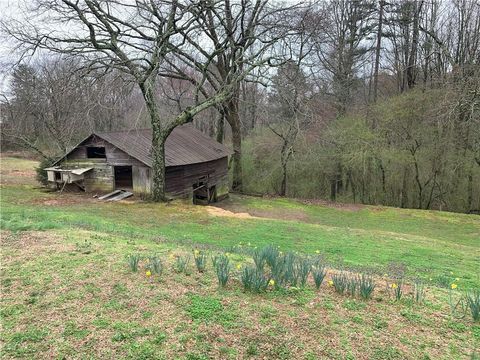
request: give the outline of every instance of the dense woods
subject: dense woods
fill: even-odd
[[[404,0],[388,2],[381,0],[333,0],[293,4],[262,0],[234,1],[156,1],[84,0],[80,1],[38,0],[27,8],[2,19],[2,34],[17,52],[3,66],[9,81],[2,97],[2,149],[26,148],[46,158],[55,158],[92,130],[104,130],[151,127],[154,132],[158,191],[153,196],[158,200],[163,197],[163,143],[175,126],[192,121],[202,130],[234,149],[230,169],[233,189],[244,192],[463,212],[480,212],[480,6],[477,0]],[[20,14],[28,14],[31,21],[24,25]]]

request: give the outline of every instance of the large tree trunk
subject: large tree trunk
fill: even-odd
[[[163,134],[159,131],[152,129],[152,150],[153,160],[152,173],[151,196],[153,201],[166,201],[165,188],[165,143],[166,139],[164,139]]]
[[[152,158],[153,156],[152,172],[151,197],[154,202],[166,201],[165,188],[165,142],[168,135],[162,128],[160,115],[156,104],[155,93],[155,79],[150,79],[139,85],[142,92],[149,115],[152,128]]]
[[[240,119],[238,111],[238,87],[226,104],[226,119],[230,125],[232,132],[233,155],[232,159],[233,163],[233,171],[232,190],[241,192],[243,190],[242,171],[242,166],[241,133],[241,128]]]
[[[220,109],[219,115],[217,119],[216,126],[216,141],[220,143],[223,143],[224,137],[225,116],[225,111],[222,109],[221,111]]]
[[[421,2],[419,4],[417,0],[413,2],[414,9],[414,13],[412,35],[412,44],[411,49],[408,60],[407,67],[407,84],[409,89],[411,89],[415,86],[416,82],[416,73],[417,71],[416,66],[417,54],[418,50],[419,30],[419,22],[420,12],[423,4],[423,0],[419,1]]]
[[[242,158],[241,141],[241,130],[240,123],[238,117],[238,113],[236,113],[237,120],[235,120],[230,123],[232,131],[233,155],[233,171],[232,190],[241,192],[243,190],[242,177],[242,166],[241,162]]]

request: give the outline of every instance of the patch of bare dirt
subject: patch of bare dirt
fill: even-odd
[[[244,219],[249,219],[260,218],[251,215],[248,213],[244,212],[240,212],[236,213],[222,208],[211,206],[205,206],[206,209],[209,214],[210,215],[215,216],[228,217]]]

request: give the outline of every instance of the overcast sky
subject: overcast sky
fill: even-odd
[[[8,80],[9,70],[14,59],[12,56],[12,44],[8,42],[6,38],[3,35],[0,39],[0,93],[5,93],[8,89]],[[0,0],[0,19],[3,20],[7,17],[15,16],[19,12],[18,5],[24,1],[22,0]]]

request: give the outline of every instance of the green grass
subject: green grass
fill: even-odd
[[[332,263],[344,262],[350,266],[367,266],[383,273],[388,265],[393,262],[406,264],[410,276],[418,275],[439,282],[445,277],[460,278],[465,285],[480,284],[479,274],[480,262],[480,220],[478,216],[437,212],[383,208],[367,208],[357,211],[340,210],[316,205],[304,205],[292,200],[267,200],[234,196],[231,201],[237,201],[250,209],[279,207],[283,212],[289,205],[293,214],[300,208],[309,215],[307,221],[298,221],[276,217],[245,219],[241,218],[209,216],[205,209],[178,201],[169,205],[145,203],[125,204],[97,203],[77,201],[74,205],[58,206],[49,206],[33,202],[41,198],[45,201],[65,197],[65,195],[47,194],[29,187],[9,186],[2,189],[2,228],[13,231],[65,229],[84,229],[136,238],[140,237],[177,243],[194,243],[207,244],[219,247],[228,247],[250,243],[252,247],[274,243],[282,249],[308,253],[319,251]]]
[[[15,176],[12,166],[26,172],[35,162],[16,159],[2,162],[1,215],[2,237],[0,271],[0,303],[2,358],[33,358],[199,359],[276,358],[280,359],[351,358],[396,359],[436,358],[441,359],[469,358],[480,343],[480,326],[467,318],[459,319],[450,317],[446,290],[434,286],[440,284],[446,286],[457,277],[460,290],[479,285],[480,255],[480,220],[479,216],[376,207],[362,207],[355,210],[318,205],[309,205],[293,200],[234,196],[220,205],[234,212],[249,212],[254,218],[212,216],[206,207],[194,206],[184,201],[176,201],[167,205],[142,202],[105,203],[94,200],[88,195],[48,193]],[[333,264],[368,268],[382,275],[392,261],[406,264],[410,276],[419,275],[428,281],[425,305],[413,304],[410,293],[397,303],[384,290],[385,283],[377,278],[379,283],[370,302],[336,294],[326,280],[318,292],[311,281],[305,289],[268,290],[264,295],[244,293],[235,264],[251,262],[247,249],[274,243],[283,251],[291,250],[313,255],[318,250]],[[190,262],[190,271],[178,274],[173,271],[174,255],[188,255],[197,247],[212,252],[222,248],[231,250],[232,278],[224,289],[219,287],[210,260],[205,273],[197,273]],[[145,261],[141,261],[138,273],[131,272],[125,259],[131,253],[146,256],[157,254],[165,265],[164,274],[147,278],[145,274]]]

